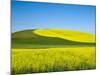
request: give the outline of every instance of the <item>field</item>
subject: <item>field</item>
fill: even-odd
[[[72,48],[55,48],[39,49],[12,49],[12,73],[15,74],[33,73],[42,72],[46,72],[61,71],[77,70],[95,69],[96,68],[95,57],[95,47],[82,47],[84,48],[78,47],[72,47],[74,48],[70,47]]]
[[[78,42],[84,42],[89,43],[87,42],[94,43],[95,43],[95,35],[83,32],[75,31],[71,30],[57,29],[39,29],[32,32],[42,36],[51,37],[56,37],[61,38],[66,40],[70,40]]]
[[[95,45],[95,35],[87,33],[76,31],[69,30],[55,29],[33,29],[31,30],[26,30],[13,33],[12,34],[12,69],[12,75],[19,74],[37,73],[46,72],[50,72],[65,71],[82,70],[95,69],[96,67],[96,59],[95,52],[96,54]]]

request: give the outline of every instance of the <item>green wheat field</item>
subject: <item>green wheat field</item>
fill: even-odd
[[[76,31],[69,30],[55,29],[34,29],[30,30],[25,30],[13,33],[12,34],[12,69],[12,75],[21,74],[36,73],[49,72],[66,71],[82,70],[95,69],[96,67],[96,58],[95,41],[95,35],[87,33]]]

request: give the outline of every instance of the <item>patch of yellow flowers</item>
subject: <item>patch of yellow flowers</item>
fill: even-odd
[[[95,69],[96,65],[95,58],[95,47],[70,47],[68,48],[54,48],[38,49],[12,49],[12,74],[30,73],[45,72],[61,71],[76,70],[82,70],[91,69]]]
[[[84,42],[91,43],[95,43],[95,35],[87,33],[77,31],[69,30],[55,29],[38,29],[32,32],[34,33],[42,36],[51,37],[56,37],[68,40],[79,42]]]

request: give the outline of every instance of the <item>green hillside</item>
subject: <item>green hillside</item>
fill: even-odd
[[[58,46],[56,47],[61,47],[76,46],[91,46],[95,45],[95,43],[91,43],[87,42],[89,43],[85,42],[87,43],[83,42],[85,43],[81,42],[77,42],[73,40],[67,40],[62,38],[56,37],[48,37],[39,35],[35,33],[32,32],[36,29],[32,30],[25,30],[13,33],[12,34],[12,40],[11,38],[12,42],[12,48],[41,48],[42,47],[43,48],[54,47]]]

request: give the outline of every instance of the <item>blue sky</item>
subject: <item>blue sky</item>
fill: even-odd
[[[90,33],[95,34],[95,15],[96,11],[95,13],[96,8],[95,6],[91,6],[87,5],[88,6],[80,5],[64,4],[48,3],[32,2],[24,2],[16,1],[12,1],[12,32],[14,32],[27,29],[33,29],[54,28],[60,28],[67,29],[76,30],[84,32],[86,32]]]

